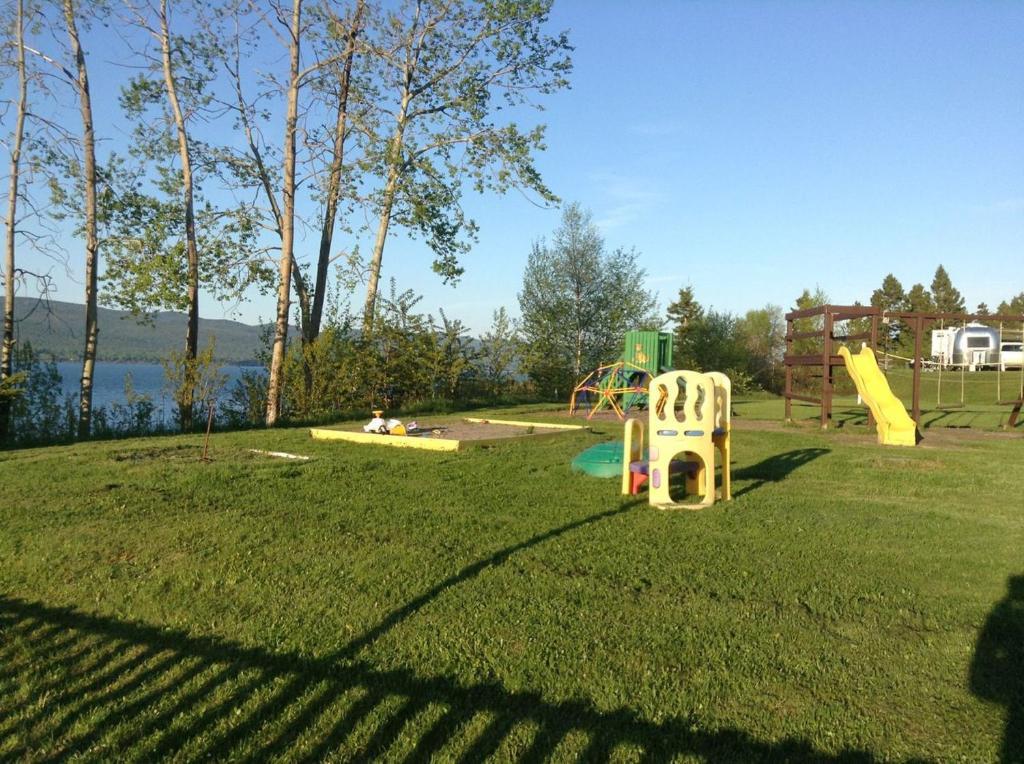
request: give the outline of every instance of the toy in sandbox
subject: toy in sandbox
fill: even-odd
[[[589,407],[587,419],[609,407],[621,421],[630,409],[639,409],[648,403],[648,387],[652,378],[673,368],[673,337],[671,333],[652,331],[630,331],[625,334],[624,352],[615,362],[602,365],[590,373],[574,388],[570,402],[570,414],[574,414],[582,407]]]
[[[655,402],[649,407],[647,456],[644,449],[645,429],[641,419],[631,418],[626,421],[621,470],[623,494],[637,494],[642,485],[648,484],[649,504],[662,509],[697,509],[713,505],[716,499],[715,476],[715,454],[719,452],[721,465],[721,499],[731,501],[731,382],[727,376],[719,372],[672,371],[655,377],[650,384],[650,396]],[[683,476],[687,495],[698,497],[697,503],[677,502],[672,496],[673,476]]]

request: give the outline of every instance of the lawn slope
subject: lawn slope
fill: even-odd
[[[1021,657],[1004,646],[1007,581],[1023,573],[1019,438],[970,439],[915,449],[882,449],[866,438],[790,429],[740,430],[734,434],[734,501],[697,513],[663,513],[617,493],[618,483],[571,474],[567,462],[587,445],[620,432],[604,423],[592,432],[452,454],[312,441],[301,429],[214,435],[210,463],[200,463],[201,439],[172,437],[0,453],[0,759],[82,756],[89,759],[228,758],[561,759],[798,760],[992,760],[1007,745],[1006,700],[1022,680],[1004,676]],[[306,463],[270,459],[247,449],[285,450],[314,457]]]

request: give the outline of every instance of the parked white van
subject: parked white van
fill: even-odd
[[[1024,364],[1024,343],[1018,341],[1016,342],[1002,342],[1000,346],[1000,357],[999,364],[1000,370],[1004,371],[1010,368],[1021,368]]]

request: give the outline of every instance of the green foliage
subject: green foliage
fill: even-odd
[[[1024,292],[1021,292],[1007,301],[1002,301],[999,306],[997,312],[1003,315],[1020,315],[1024,316]]]
[[[437,328],[432,361],[434,383],[431,397],[455,401],[461,399],[464,386],[476,373],[475,361],[477,354],[462,322],[456,319],[452,320],[440,309],[441,323]]]
[[[284,412],[289,419],[300,421],[318,420],[381,408],[393,411],[444,402],[445,407],[472,398],[498,399],[508,395],[515,388],[512,372],[515,366],[516,341],[506,313],[496,314],[496,326],[479,346],[467,336],[465,325],[441,312],[439,321],[416,310],[422,298],[411,290],[398,291],[393,279],[387,296],[379,301],[372,335],[353,332],[353,318],[349,313],[338,314],[339,320],[328,325],[313,342],[291,344],[285,365]],[[233,387],[229,406],[231,421],[256,423],[260,400],[265,399],[265,377],[245,377]]]
[[[883,280],[881,287],[872,293],[870,303],[874,307],[879,308],[885,312],[894,312],[907,310],[907,297],[902,285],[891,272]],[[884,336],[882,337],[885,347],[894,347],[899,344],[902,333],[902,322],[893,319],[887,324],[883,324]]]
[[[374,198],[377,206],[387,210],[386,216],[425,241],[434,256],[433,269],[447,282],[457,280],[462,272],[460,258],[475,239],[476,224],[465,216],[461,202],[464,188],[502,193],[514,188],[536,195],[544,203],[556,202],[558,197],[544,184],[533,157],[544,148],[544,126],[522,127],[504,117],[536,105],[535,98],[568,87],[571,48],[565,33],[550,35],[544,31],[551,5],[550,0],[490,0],[480,3],[469,0],[414,2],[407,0],[385,9],[367,33],[374,39],[373,54],[361,58],[367,70],[359,84],[377,91],[377,102],[393,101],[398,122],[364,123],[363,132],[369,136],[362,165],[382,181],[393,177],[398,185],[389,191],[385,183]]]
[[[907,293],[906,298],[906,310],[914,312],[934,312],[936,308],[934,300],[931,293],[925,288],[923,284],[915,283]]]
[[[965,300],[959,291],[954,287],[950,278],[944,267],[940,264],[936,269],[930,289],[931,295],[937,312],[961,313],[966,311]]]
[[[139,436],[152,434],[159,429],[154,420],[156,408],[150,396],[138,394],[135,390],[131,373],[125,375],[124,386],[124,402],[116,402],[107,407],[96,408],[92,423],[92,434],[96,437],[103,438]]]
[[[14,374],[11,379],[17,379],[8,391],[16,391],[11,408],[11,418],[7,445],[28,445],[57,442],[71,439],[76,431],[77,411],[74,400],[62,393],[61,377],[54,362],[42,360],[34,351],[31,342],[22,342],[15,345],[12,358]]]
[[[27,380],[27,374],[23,372],[18,372],[0,380],[0,399],[13,399],[21,394],[21,385]]]
[[[685,369],[691,369],[696,367],[691,341],[692,334],[691,329],[693,325],[703,317],[703,309],[695,297],[692,286],[687,286],[680,289],[677,300],[669,304],[666,310],[668,320],[673,327],[674,357],[676,368]]]
[[[760,388],[776,393],[782,392],[783,383],[786,323],[782,307],[770,304],[760,309],[750,310],[736,322],[736,329],[746,352],[746,372],[752,381],[744,389]]]
[[[245,428],[261,425],[265,419],[267,396],[267,374],[263,371],[243,371],[233,385],[225,391],[219,409],[219,416],[229,428]]]
[[[512,383],[522,349],[518,337],[518,329],[514,321],[510,319],[505,308],[501,307],[494,312],[492,327],[482,336],[479,352],[476,359],[479,376],[487,394],[493,396],[499,396],[508,391]]]
[[[524,344],[524,369],[542,395],[565,397],[582,375],[601,364],[614,360],[621,354],[623,335],[628,330],[659,326],[654,295],[641,286],[646,275],[634,250],[617,249],[609,254],[590,214],[574,203],[564,209],[561,225],[555,232],[551,247],[542,241],[534,243],[523,277],[523,285],[518,297],[521,313],[521,328]]]
[[[805,288],[795,302],[795,310],[803,310],[829,304],[829,297],[820,287],[816,286],[813,292]],[[791,352],[795,355],[805,355],[817,353],[821,353],[822,343],[819,339],[809,338],[794,340],[791,346]],[[821,332],[824,325],[822,316],[796,319],[792,323],[794,333]],[[792,372],[795,390],[813,388],[812,372],[809,367],[796,367]]]
[[[305,343],[295,342],[291,344],[285,368],[284,410],[289,417],[300,421],[321,419],[329,415],[366,407],[366,397],[363,384],[363,363],[360,344],[351,334],[348,325],[332,325],[325,328],[315,340]],[[252,380],[245,380],[245,387],[251,387]],[[261,375],[264,387],[266,383],[266,375]],[[265,388],[262,392],[265,401]]]
[[[192,427],[191,413],[195,405],[203,403],[212,405],[215,398],[224,385],[226,378],[220,371],[220,365],[215,359],[215,340],[211,337],[206,346],[193,358],[183,351],[172,352],[162,362],[168,391],[175,403],[177,414],[182,431],[189,431]]]
[[[102,299],[108,305],[124,308],[144,322],[156,310],[187,310],[189,303],[188,266],[185,239],[185,222],[180,175],[169,169],[157,170],[161,178],[149,189],[141,166],[130,167],[120,158],[112,156],[103,170],[102,218],[105,234],[103,240],[105,264]],[[195,207],[199,280],[205,290],[222,300],[238,300],[250,286],[265,291],[273,281],[273,274],[264,261],[252,255],[259,252],[258,239],[260,232],[255,211],[244,205],[228,208],[216,207],[198,193]]]

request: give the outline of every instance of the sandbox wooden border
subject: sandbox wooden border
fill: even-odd
[[[323,428],[310,428],[311,437],[318,440],[338,440],[364,444],[368,443],[393,447],[449,452],[484,446],[491,446],[517,439],[505,437],[465,440],[447,438],[407,437]],[[556,436],[569,432],[589,429],[587,425],[564,424],[469,417],[463,417],[462,421],[471,423],[503,425],[526,428],[545,428],[551,432],[532,433],[527,437],[536,438]]]

